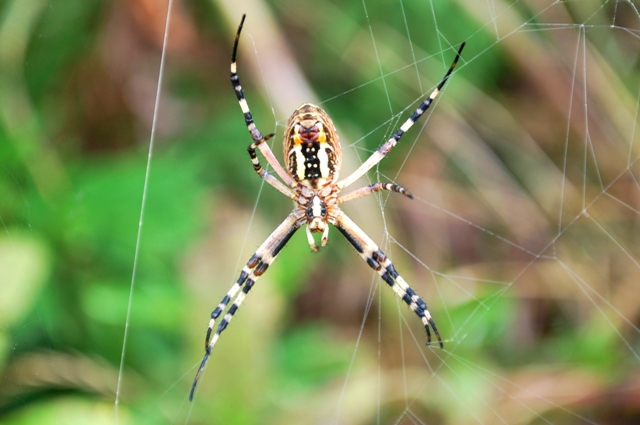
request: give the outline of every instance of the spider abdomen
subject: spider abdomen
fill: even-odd
[[[302,105],[294,112],[289,120],[285,133],[284,145],[285,163],[288,173],[297,181],[309,187],[316,189],[329,185],[337,180],[341,162],[341,152],[337,133],[331,120],[325,112],[317,106],[308,103]]]
[[[289,153],[290,161],[290,172],[298,181],[307,180],[330,179],[335,171],[335,156],[331,148],[326,142],[322,143],[314,141],[309,141],[298,144],[295,144]]]

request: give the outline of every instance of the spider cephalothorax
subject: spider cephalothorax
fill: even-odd
[[[284,167],[278,162],[266,141],[275,135],[262,136],[255,124],[237,74],[236,59],[237,47],[245,17],[244,14],[236,34],[231,63],[231,82],[242,110],[247,128],[253,140],[248,150],[255,171],[268,183],[293,201],[294,209],[257,250],[243,268],[238,279],[212,313],[205,340],[205,354],[192,385],[190,399],[192,399],[199,378],[214,346],[258,278],[264,273],[296,231],[305,224],[310,247],[314,252],[319,249],[311,233],[322,233],[320,246],[326,246],[330,224],[337,228],[362,257],[421,320],[427,334],[427,346],[431,343],[431,327],[443,349],[443,342],[425,303],[405,281],[385,254],[337,205],[382,190],[393,191],[414,198],[407,190],[398,184],[377,182],[343,195],[338,194],[360,178],[388,154],[404,134],[429,107],[438,94],[451,74],[460,56],[464,43],[460,47],[452,65],[431,95],[423,101],[409,119],[355,171],[342,180],[338,181],[342,156],[337,132],[329,116],[319,107],[309,103],[302,104],[292,115],[286,127],[284,141]],[[282,181],[265,170],[258,159],[256,148],[260,151]],[[212,337],[215,322],[224,310],[226,312]],[[232,305],[226,310],[232,299]]]

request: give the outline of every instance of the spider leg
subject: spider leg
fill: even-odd
[[[426,111],[430,106],[432,102],[438,95],[453,71],[460,57],[462,51],[465,45],[464,41],[460,47],[454,60],[447,72],[436,88],[427,99],[425,99],[412,115],[396,132],[389,140],[382,145],[355,171],[340,182],[338,183],[340,190],[352,184],[383,159],[392,149],[398,142],[404,133],[410,129],[413,125]]]
[[[304,221],[300,219],[292,212],[276,229],[257,250],[242,270],[238,279],[212,313],[205,340],[205,354],[193,382],[189,398],[192,401],[196,386],[200,376],[213,349],[221,334],[227,327],[234,315],[257,280],[266,270],[289,240],[293,234],[297,231]],[[234,297],[236,297],[219,324],[215,333],[211,336],[216,320],[225,309]]]
[[[286,196],[295,201],[297,197],[291,189],[278,180],[271,174],[266,171],[261,165],[258,159],[255,149],[258,146],[264,146],[271,152],[268,146],[265,142],[275,135],[271,133],[258,142],[253,142],[247,149],[252,161],[253,167],[254,169],[264,180]]]
[[[271,178],[265,177],[268,173],[262,169],[254,149],[258,148],[275,171],[286,184],[292,187],[298,185],[295,181],[284,169],[280,164],[268,145],[264,142],[273,136],[273,134],[263,138],[261,133],[257,128],[254,121],[244,94],[237,71],[236,58],[240,35],[242,30],[246,14],[242,18],[242,19],[237,31],[233,48],[230,69],[231,73],[230,78],[233,88],[244,116],[245,123],[252,138],[253,142],[248,149],[250,155],[255,169],[265,180],[277,189],[289,197],[294,196],[293,192],[280,183],[274,185],[275,177]]]
[[[430,327],[432,328],[439,342],[440,348],[444,348],[443,342],[435,324],[425,303],[406,282],[399,274],[392,263],[373,241],[343,212],[339,210],[338,214],[330,219],[331,223],[339,230],[358,252],[371,268],[378,272],[380,276],[409,307],[421,320],[425,328],[427,335],[427,345],[431,345],[431,336]]]
[[[383,190],[391,191],[399,193],[413,200],[413,195],[405,188],[397,184],[377,182],[361,188],[340,196],[336,199],[338,204],[350,201],[370,194],[376,192]]]

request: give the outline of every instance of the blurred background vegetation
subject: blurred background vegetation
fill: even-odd
[[[634,4],[624,1],[392,1],[174,0],[146,206],[141,220],[141,205],[168,3],[164,0],[2,0],[0,10],[0,424],[127,424],[186,423],[271,424],[328,423],[345,424],[576,423],[630,424],[640,422],[640,281],[638,132],[640,19]],[[369,177],[402,183],[416,195],[416,201],[388,195],[358,200],[344,209],[389,253],[407,281],[427,300],[445,341],[445,351],[426,347],[420,323],[371,272],[339,234],[332,230],[328,248],[311,255],[302,231],[297,233],[253,291],[214,351],[193,404],[186,399],[203,347],[208,315],[232,284],[245,261],[291,209],[291,203],[255,176],[245,149],[250,141],[227,77],[232,39],[242,13],[247,13],[238,67],[252,111],[263,133],[281,132],[291,111],[305,101],[319,102],[334,118],[344,144],[344,176],[386,139],[440,79],[463,39],[468,43],[461,62],[433,111]],[[143,222],[134,287],[132,279],[139,222]],[[281,158],[280,138],[273,147]],[[122,389],[115,404],[119,375]]]

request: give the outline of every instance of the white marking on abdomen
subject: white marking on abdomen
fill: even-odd
[[[288,154],[291,155],[292,151],[295,156],[296,166],[295,174],[299,180],[305,180],[305,158],[303,154],[301,145],[295,145]]]
[[[320,148],[317,153],[318,161],[319,159],[321,177],[326,178],[330,177],[331,170],[329,162],[330,162],[329,156],[326,149],[332,149],[329,145],[325,143],[321,143]]]

